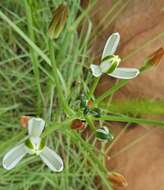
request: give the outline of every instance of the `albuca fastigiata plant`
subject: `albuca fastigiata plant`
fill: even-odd
[[[105,160],[107,143],[113,140],[114,136],[110,128],[113,124],[109,121],[118,121],[128,123],[152,123],[144,119],[128,117],[129,116],[120,113],[120,106],[118,106],[118,111],[110,112],[107,105],[103,106],[103,99],[108,98],[112,99],[111,95],[116,92],[127,83],[129,79],[136,77],[144,71],[153,66],[163,54],[163,50],[159,51],[158,56],[154,55],[146,61],[142,69],[130,68],[118,68],[121,58],[115,53],[120,40],[119,32],[111,34],[107,40],[102,56],[100,65],[95,65],[89,51],[92,27],[91,21],[88,16],[85,27],[80,30],[77,26],[82,23],[82,19],[87,16],[88,10],[82,11],[77,1],[71,1],[59,4],[52,14],[52,18],[49,27],[46,22],[49,18],[49,9],[52,5],[50,2],[45,5],[45,1],[36,1],[28,0],[23,2],[30,2],[31,4],[25,3],[26,11],[27,16],[21,25],[22,19],[18,20],[14,17],[10,20],[10,13],[5,14],[5,10],[0,11],[0,15],[1,19],[8,23],[6,30],[13,30],[13,39],[20,44],[23,50],[15,51],[17,56],[17,62],[22,61],[20,65],[14,64],[14,72],[8,67],[6,73],[15,73],[20,77],[14,82],[14,92],[12,86],[5,85],[4,89],[5,93],[11,92],[15,103],[18,99],[23,106],[18,107],[18,113],[23,110],[24,114],[38,116],[44,118],[47,124],[45,133],[48,137],[48,142],[57,149],[63,160],[52,150],[46,146],[44,138],[42,137],[43,127],[39,127],[45,125],[44,120],[39,118],[25,116],[21,118],[21,126],[28,129],[29,134],[25,140],[17,146],[12,149],[4,156],[3,163],[3,167],[8,170],[12,169],[20,162],[22,158],[29,154],[39,156],[52,171],[57,172],[64,170],[62,174],[56,175],[48,170],[45,171],[41,166],[40,162],[36,164],[32,164],[32,158],[29,165],[23,164],[15,170],[8,172],[9,179],[14,176],[11,180],[17,185],[17,181],[21,181],[26,175],[35,180],[33,181],[28,180],[27,184],[32,184],[29,189],[33,189],[33,183],[35,183],[37,173],[41,179],[36,181],[36,189],[47,188],[47,184],[52,185],[52,189],[67,189],[67,187],[74,189],[96,189],[93,183],[95,175],[99,175],[103,183],[111,190],[109,182],[121,187],[127,187],[126,179],[122,175],[115,172],[109,172],[105,164]],[[113,86],[100,96],[95,96],[95,90],[97,86],[97,81],[101,78],[102,74],[106,74],[117,79],[126,79],[124,80],[118,80]],[[15,121],[11,116],[12,127],[7,125],[6,128],[11,130],[2,129],[8,134],[14,132],[18,136],[22,134],[13,128],[16,128]],[[36,11],[32,8],[35,3],[43,3],[41,8]],[[30,126],[35,123],[37,127],[34,133],[30,133]],[[79,183],[79,187],[76,187],[76,183],[72,183],[75,177],[80,178]],[[21,59],[26,51],[29,57]],[[5,60],[8,53],[4,52],[4,61]],[[98,142],[100,150],[94,145]],[[6,153],[5,146],[3,151],[1,146],[2,152]],[[108,146],[111,148],[115,141]],[[10,96],[6,96],[9,103]],[[42,183],[42,176],[46,177]],[[16,76],[11,76],[13,81]],[[48,28],[47,35],[44,32]],[[18,175],[10,175],[14,173],[18,173]],[[93,187],[87,187],[90,183]],[[16,142],[14,137],[11,141]],[[56,5],[60,2],[54,1]],[[164,125],[158,121],[157,124]],[[15,32],[18,34],[15,39]],[[35,167],[37,172],[33,172]],[[79,12],[82,13],[78,18]],[[27,73],[23,72],[27,69]],[[3,176],[0,181],[3,181]],[[21,97],[19,100],[19,93]],[[9,84],[11,83],[9,78]]]
[[[28,136],[26,140],[22,143],[13,148],[8,152],[6,154],[3,159],[3,161],[2,163],[4,168],[8,170],[9,170],[15,167],[19,162],[26,154],[30,154],[32,155],[34,154],[40,156],[40,157],[43,161],[51,170],[55,172],[59,172],[63,170],[63,162],[60,156],[54,151],[47,146],[46,145],[45,141],[41,136],[45,126],[45,121],[42,119],[33,117],[28,120],[28,126],[27,124],[28,132]]]
[[[96,65],[92,64],[91,65],[92,74],[96,77],[100,77],[103,73],[107,74],[112,77],[120,79],[131,79],[136,77],[140,73],[139,70],[140,69],[132,68],[124,68],[120,67],[118,68],[119,63],[120,65],[121,59],[118,55],[115,55],[116,50],[118,46],[120,40],[120,36],[119,33],[113,33],[108,39],[106,43],[103,51],[100,65]]]

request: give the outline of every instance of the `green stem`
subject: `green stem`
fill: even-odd
[[[86,116],[85,119],[87,122],[89,126],[95,134],[96,130],[96,129],[94,124],[90,116]]]
[[[35,79],[36,86],[38,90],[37,90],[36,94],[37,92],[37,110],[39,116],[41,112],[41,99],[44,104],[44,98],[41,88],[40,81],[39,64],[37,53],[31,48],[33,47],[30,47],[31,60],[32,62],[33,68]],[[28,0],[25,0],[26,13],[27,15],[28,29],[29,35],[31,40],[35,43],[35,35],[32,27],[30,26],[33,26],[33,18],[30,5],[29,4],[27,1]]]
[[[95,91],[100,79],[100,77],[97,77],[94,81],[90,91],[89,94],[90,98],[91,97],[93,96]]]
[[[105,121],[103,120],[110,121],[123,122],[134,123],[138,124],[153,125],[157,125],[161,127],[162,128],[164,128],[164,121],[154,120],[145,119],[141,118],[137,118],[125,116],[118,116],[107,115],[103,116],[100,116],[102,117],[98,119]]]
[[[112,88],[111,88],[103,93],[102,95],[98,97],[96,101],[97,103],[98,104],[103,101],[103,100],[109,96],[113,95],[113,94],[119,90],[121,88],[126,85],[129,81],[130,80],[118,80],[120,81],[116,82],[117,83],[113,85]],[[140,75],[144,73],[144,72],[150,68],[151,67],[145,67],[144,70],[142,66],[139,70],[140,70]]]
[[[70,134],[72,140],[76,143],[77,141],[77,139],[80,143],[81,144],[81,148],[82,152],[86,153],[86,152],[89,154],[86,154],[87,158],[93,167],[94,167],[98,174],[101,178],[103,182],[109,190],[113,190],[113,189],[110,182],[107,178],[107,174],[108,172],[106,168],[100,161],[97,156],[95,152],[94,150],[93,152],[92,146],[87,143],[84,139],[82,139],[80,135],[76,133],[69,133],[69,136]]]
[[[50,58],[52,66],[53,75],[56,86],[57,91],[58,95],[59,102],[61,106],[68,115],[71,115],[75,113],[69,108],[68,103],[67,103],[65,98],[64,95],[62,88],[61,89],[62,85],[60,84],[60,80],[58,76],[58,70],[56,64],[55,56],[54,51],[53,41],[49,40],[49,46]]]
[[[54,85],[52,85],[50,91],[50,101],[48,113],[48,118],[50,122],[51,120],[52,112],[53,106],[54,92]]]
[[[107,97],[113,95],[113,93],[114,93],[124,86],[128,83],[128,80],[120,80],[120,81],[112,86],[113,87],[103,93],[102,95],[98,97],[96,101],[98,105],[101,101],[102,101]]]
[[[124,58],[123,57],[123,61],[125,61],[135,55],[143,49],[157,40],[163,37],[164,37],[164,32],[159,33],[158,35],[154,35],[156,36],[152,38],[145,42],[141,45],[139,46],[141,47],[137,48],[131,52]]]

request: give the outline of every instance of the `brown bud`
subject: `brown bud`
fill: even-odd
[[[76,119],[72,121],[71,128],[74,129],[78,130],[79,129],[84,129],[86,125],[85,124],[84,122],[79,119]]]
[[[20,122],[19,120],[21,127],[26,128],[28,126],[28,122],[30,118],[29,116],[21,116],[20,118]]]
[[[147,59],[142,67],[140,68],[140,72],[142,72],[150,68],[155,65],[158,65],[160,62],[164,54],[164,49],[163,48],[159,48],[159,49],[152,53]]]
[[[164,49],[163,48],[159,48],[159,49],[152,53],[149,57],[149,62],[150,60],[152,64],[159,64],[161,59],[162,59],[162,58],[164,54]]]
[[[89,100],[87,104],[88,108],[93,108],[94,104],[92,100]]]
[[[65,24],[67,20],[68,14],[68,7],[66,3],[62,3],[64,4],[60,4],[57,9],[56,8],[53,12],[53,17],[49,25],[48,32],[49,37],[52,39],[57,39],[62,31],[63,31]]]
[[[108,177],[108,178],[113,185],[119,187],[123,187],[124,188],[128,186],[128,185],[127,181],[124,176],[117,172],[111,172]]]

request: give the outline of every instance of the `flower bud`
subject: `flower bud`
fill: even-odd
[[[57,9],[56,8],[53,12],[53,17],[49,25],[48,32],[49,37],[52,39],[57,39],[62,31],[63,31],[65,24],[67,20],[68,14],[68,8],[67,4],[63,3],[64,4],[60,4]]]
[[[124,188],[128,186],[128,184],[126,178],[124,176],[117,172],[111,172],[108,177],[109,181],[115,186],[119,187],[123,187]]]
[[[87,96],[81,95],[80,101],[80,105],[83,111],[83,114],[86,115],[90,114],[91,115],[94,117],[100,117],[101,115],[101,111],[98,107],[97,108],[93,99],[89,99],[89,100],[85,97]]]
[[[87,103],[88,108],[93,108],[94,106],[94,104],[92,100],[89,100]]]
[[[142,72],[146,70],[155,65],[158,65],[160,62],[164,54],[164,49],[163,48],[159,48],[159,49],[152,53],[145,62],[145,63],[140,69],[141,73]]]
[[[113,140],[114,136],[113,138],[113,135],[106,126],[104,126],[96,130],[96,137],[100,140]]]
[[[30,118],[29,116],[21,116],[20,118],[20,122],[19,120],[21,127],[26,128],[28,126],[28,122]]]
[[[85,123],[79,119],[75,119],[72,121],[71,128],[72,129],[77,129],[75,130],[84,129],[86,127]]]
[[[160,63],[160,61],[162,58],[164,54],[164,49],[162,48],[160,48],[154,52],[149,56],[149,60],[152,64],[156,65]]]

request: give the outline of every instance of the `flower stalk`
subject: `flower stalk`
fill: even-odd
[[[69,107],[67,102],[64,96],[64,94],[61,87],[60,82],[58,75],[58,73],[55,57],[54,50],[53,41],[51,40],[49,40],[49,46],[50,58],[52,66],[52,70],[54,79],[56,86],[57,91],[59,100],[59,102],[61,106],[68,115],[73,115],[74,113],[72,109],[69,108],[71,107]]]

